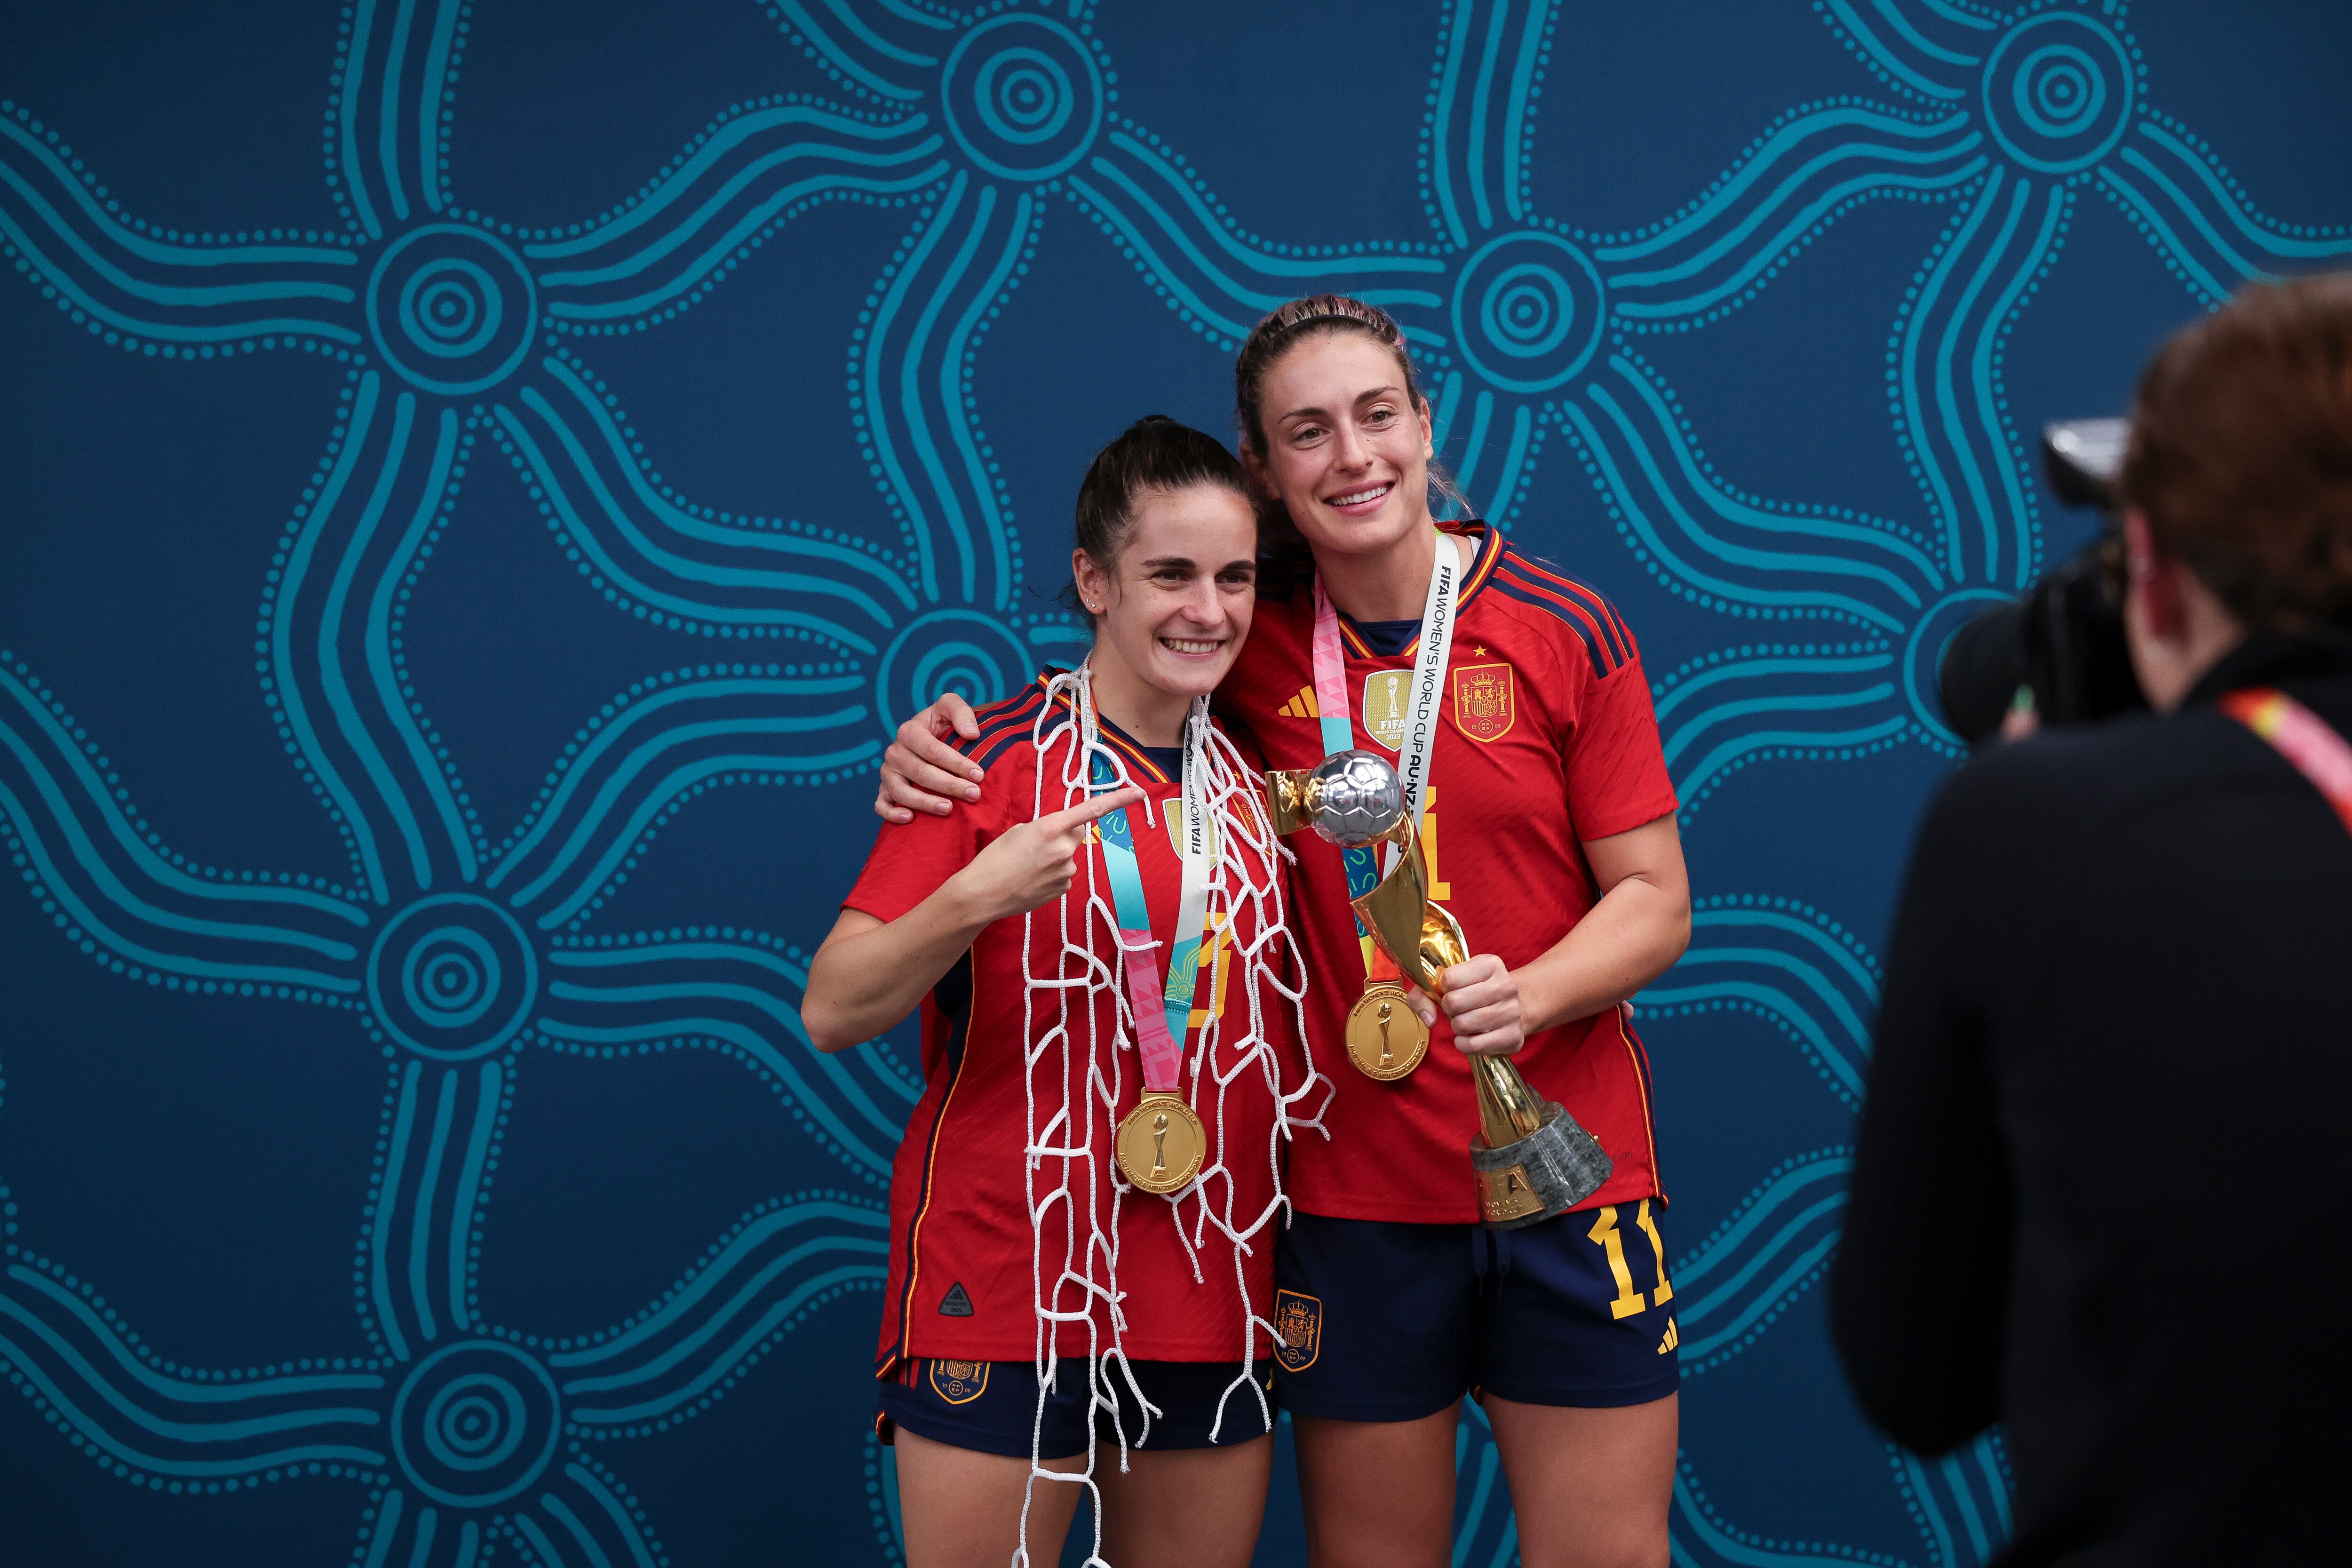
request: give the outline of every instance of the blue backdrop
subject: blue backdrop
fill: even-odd
[[[888,1155],[916,1090],[908,1043],[821,1059],[795,1017],[804,961],[870,840],[874,761],[894,721],[943,688],[992,698],[1080,640],[1053,603],[1083,460],[1145,410],[1228,430],[1230,353],[1255,316],[1293,293],[1344,289],[1387,304],[1423,354],[1444,454],[1484,513],[1613,595],[1643,642],[1700,900],[1691,955],[1645,997],[1679,1287],[1685,1446],[1673,1529],[1685,1563],[1976,1563],[2003,1533],[2007,1490],[1998,1442],[1923,1464],[1857,1422],[1827,1354],[1822,1311],[1888,908],[1911,820],[1957,753],[1929,693],[1948,633],[2084,534],[2047,503],[2031,453],[2042,419],[2117,410],[2149,345],[2251,276],[2352,262],[2352,12],[2338,5],[2044,4],[1999,14],[1959,0],[1125,4],[824,0],[352,0],[200,5],[86,0],[0,21],[0,817],[12,871],[0,934],[0,1556],[20,1563],[709,1565],[897,1557],[888,1460],[866,1436]],[[1510,1562],[1515,1539],[1490,1438],[1474,1415],[1461,1431],[1461,1564]],[[1261,1557],[1295,1560],[1299,1525],[1286,1462]]]

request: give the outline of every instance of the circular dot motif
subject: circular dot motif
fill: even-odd
[[[1466,359],[1491,385],[1508,392],[1534,395],[1559,387],[1583,368],[1599,343],[1606,314],[1601,274],[1582,250],[1564,239],[1547,233],[1525,232],[1496,237],[1475,253],[1457,279],[1452,307],[1453,326]]]
[[[407,1479],[427,1497],[450,1507],[492,1507],[517,1495],[539,1478],[555,1452],[560,1428],[558,1391],[550,1374],[530,1355],[507,1344],[472,1340],[444,1347],[418,1363],[397,1394],[391,1419],[394,1455]]]
[[[538,961],[520,925],[507,912],[477,895],[452,893],[424,898],[394,916],[375,941],[367,973],[368,997],[381,1025],[395,1041],[422,1056],[439,1060],[458,1060],[483,1056],[502,1047],[522,1026],[537,994]]]
[[[997,16],[970,30],[950,54],[940,85],[945,119],[958,146],[982,169],[999,177],[1027,182],[1048,180],[1074,167],[1100,132],[1105,100],[1104,80],[1090,50],[1071,30],[1048,18],[1022,15]]]
[[[2013,596],[1994,588],[1961,589],[1945,596],[1920,616],[1906,645],[1904,661],[1905,691],[1916,717],[1936,736],[1955,745],[1963,743],[1944,720],[1940,691],[1940,671],[1953,637],[1965,626],[1993,605],[2010,602]]]
[[[880,659],[876,679],[876,705],[886,731],[946,692],[953,691],[975,706],[1002,700],[1016,690],[1034,673],[1039,662],[1003,624],[974,611],[951,609],[931,612],[899,631]]]
[[[462,225],[420,226],[393,242],[380,258],[367,288],[367,320],[375,345],[394,371],[425,391],[444,395],[472,394],[500,383],[520,364],[529,346],[535,310],[535,286],[519,256],[495,237]]]
[[[1988,121],[1998,144],[2021,165],[2044,174],[2065,174],[2090,166],[2112,150],[2122,135],[2132,108],[2134,78],[2127,50],[2112,31],[2095,20],[2068,12],[2050,12],[2012,27],[1995,48],[1987,65],[1983,91]]]

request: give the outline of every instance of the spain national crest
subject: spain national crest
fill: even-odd
[[[986,1390],[990,1367],[986,1362],[934,1359],[929,1362],[928,1378],[934,1392],[950,1405],[962,1405],[976,1399]]]
[[[1312,1365],[1319,1353],[1320,1325],[1322,1304],[1318,1297],[1278,1289],[1275,1304],[1274,1321],[1277,1337],[1275,1356],[1284,1369],[1296,1374]]]
[[[1454,721],[1464,734],[1481,742],[1492,742],[1511,730],[1516,719],[1515,691],[1512,667],[1500,663],[1456,667],[1454,671]]]

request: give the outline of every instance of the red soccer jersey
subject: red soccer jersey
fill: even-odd
[[[1269,986],[1254,987],[1237,955],[1260,938],[1259,908],[1234,889],[1279,891],[1278,868],[1237,839],[1240,855],[1220,854],[1213,909],[1233,911],[1204,942],[1180,1091],[1202,1119],[1208,1140],[1202,1183],[1173,1199],[1113,1190],[1112,1131],[1142,1092],[1139,1055],[1117,1023],[1110,989],[1083,984],[1085,964],[1062,953],[1063,918],[1116,983],[1121,960],[1098,834],[1065,902],[1035,910],[1026,931],[1020,917],[992,923],[921,1005],[925,1087],[893,1163],[889,1278],[877,1359],[884,1374],[906,1356],[1019,1362],[1036,1353],[1039,1296],[1053,1294],[1053,1310],[1087,1313],[1088,1290],[1062,1276],[1065,1265],[1121,1293],[1125,1352],[1138,1360],[1219,1361],[1244,1354],[1246,1311],[1266,1318],[1273,1290],[1270,1228],[1240,1255],[1214,1221],[1246,1234],[1266,1217],[1277,1191],[1276,1067],[1286,1093],[1303,1079],[1291,1004]],[[1075,739],[1060,702],[1042,753],[1032,738],[1047,704],[1043,677],[1013,699],[979,710],[980,738],[960,747],[986,769],[981,803],[882,831],[846,905],[887,921],[911,910],[1004,831],[1066,805],[1062,782]],[[1164,964],[1179,901],[1181,861],[1169,821],[1181,791],[1173,771],[1104,721],[1100,731],[1152,805],[1127,807],[1154,938]],[[1034,1251],[1030,1205],[1066,1179],[1070,1197],[1044,1215],[1042,1251]],[[1046,1155],[1024,1173],[1033,1091],[1041,1145],[1088,1152]],[[1060,1324],[1060,1352],[1086,1355],[1090,1339],[1085,1320]],[[1109,1309],[1094,1300],[1095,1350],[1112,1346]],[[1049,1039],[1067,995],[1069,1052]],[[1081,981],[1075,989],[1032,988],[1059,976]],[[1214,1017],[1213,1043],[1204,1053],[1202,1026]],[[1024,1053],[1045,1046],[1024,1075]]]
[[[1446,525],[1478,544],[1460,600],[1421,836],[1434,898],[1458,917],[1474,952],[1493,952],[1516,968],[1554,946],[1598,898],[1580,842],[1623,833],[1677,809],[1633,636],[1602,596],[1517,550],[1484,524]],[[1286,1188],[1299,1210],[1328,1216],[1465,1224],[1479,1217],[1466,1149],[1479,1124],[1468,1068],[1441,1016],[1428,1056],[1408,1079],[1385,1084],[1362,1076],[1345,1059],[1344,1018],[1364,986],[1366,943],[1358,937],[1339,849],[1304,831],[1289,840],[1298,858],[1297,915],[1308,964],[1307,1034],[1338,1091],[1323,1121],[1330,1138],[1303,1137],[1294,1145]],[[1603,1144],[1614,1171],[1587,1207],[1658,1194],[1647,1056],[1619,1008],[1532,1036],[1513,1060],[1537,1091],[1560,1103]],[[1313,593],[1303,582],[1286,597],[1260,597],[1251,635],[1216,700],[1227,722],[1249,727],[1274,768],[1312,767],[1324,754],[1312,668]],[[1344,615],[1340,623],[1357,746],[1396,756],[1418,643],[1382,658]]]

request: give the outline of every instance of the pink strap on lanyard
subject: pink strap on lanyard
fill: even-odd
[[[1345,674],[1345,658],[1336,611],[1322,585],[1318,574],[1314,582],[1315,621],[1311,651],[1317,703],[1325,729],[1327,752],[1352,748],[1349,704]]]
[[[2326,798],[2348,829],[2352,829],[2352,745],[2311,710],[2276,689],[2259,687],[2233,690],[2221,698],[2221,709],[2269,743]]]
[[[1181,1083],[1181,1050],[1171,1030],[1162,994],[1152,933],[1121,928],[1118,935],[1128,960],[1123,965],[1133,1007],[1145,1089],[1153,1092],[1175,1092]]]
[[[1163,984],[1129,814],[1124,806],[1107,813],[1099,819],[1100,844],[1112,892],[1146,1089],[1158,1093],[1178,1089],[1206,916],[1211,868],[1205,850],[1208,717],[1205,699],[1196,699],[1186,726],[1181,802],[1185,826],[1200,830],[1198,843],[1189,833],[1180,849],[1183,862],[1175,928],[1171,934],[1169,972]],[[1115,788],[1119,780],[1106,753],[1093,741],[1089,725],[1089,784],[1094,794]]]

